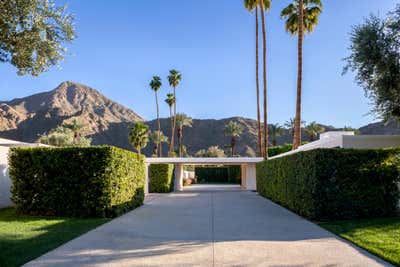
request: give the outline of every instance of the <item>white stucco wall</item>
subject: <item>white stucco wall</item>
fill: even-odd
[[[11,206],[13,205],[13,204],[10,198],[11,198],[10,187],[11,189],[11,181],[8,174],[8,161],[7,159],[8,155],[9,147],[4,147],[0,146],[0,208]]]
[[[357,135],[353,136],[343,136],[343,143],[342,147],[345,148],[379,148],[396,147],[400,147],[400,136],[398,135]]]

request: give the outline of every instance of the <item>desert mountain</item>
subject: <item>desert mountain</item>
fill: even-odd
[[[97,139],[95,141],[103,142],[112,141],[113,137],[108,136],[108,132],[116,125],[144,120],[131,110],[107,98],[96,90],[84,85],[77,83],[68,81],[62,83],[55,89],[51,91],[37,94],[22,98],[15,99],[5,102],[0,102],[0,136],[28,142],[33,142],[37,140],[40,135],[47,133],[56,127],[75,118],[86,125],[85,132],[90,135],[96,135]]]
[[[47,133],[66,122],[77,119],[86,125],[85,134],[92,138],[94,144],[109,144],[128,149],[132,149],[127,139],[130,126],[135,122],[144,120],[133,111],[111,100],[92,88],[75,82],[68,81],[62,83],[54,90],[8,101],[0,102],[0,137],[29,142],[35,142],[42,135]],[[257,124],[255,120],[239,117],[216,120],[215,119],[193,120],[193,127],[184,129],[183,139],[189,153],[193,154],[199,150],[216,145],[224,149],[229,143],[229,137],[224,136],[224,127],[230,120],[234,120],[244,125],[244,131],[237,141],[237,153],[244,155],[251,155],[256,151],[257,133]],[[394,121],[388,124],[374,123],[360,128],[361,134],[400,134],[400,128]],[[291,135],[287,129],[283,134],[277,138],[278,144],[291,143]],[[162,130],[168,137],[170,134],[170,122],[169,118],[162,118],[161,123]],[[157,128],[156,120],[146,122],[153,131]],[[152,144],[149,144],[143,152],[149,156],[152,152]],[[336,130],[331,126],[323,126],[328,130]],[[168,149],[166,144],[163,148],[164,154]],[[303,141],[307,139],[303,130]]]

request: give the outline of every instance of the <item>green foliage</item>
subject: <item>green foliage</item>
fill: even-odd
[[[261,8],[261,1],[259,0],[244,0],[244,4],[245,8],[251,12],[253,12],[257,6]],[[271,6],[271,0],[263,0],[263,6],[264,10],[269,10]]]
[[[212,146],[207,149],[208,150],[202,149],[200,150],[195,153],[195,157],[226,157],[224,150],[219,148],[218,146]]]
[[[240,183],[241,175],[241,166],[231,165],[233,166],[211,167],[207,167],[195,166],[195,176],[199,183]]]
[[[172,69],[174,70],[170,70],[168,78],[169,83],[171,87],[176,88],[179,84],[182,79],[182,76],[179,71]]]
[[[314,141],[319,134],[324,132],[325,130],[325,129],[322,125],[318,124],[314,121],[313,121],[306,126],[305,131],[309,136],[311,142]]]
[[[400,266],[400,217],[395,217],[391,218],[371,218],[359,220],[351,220],[321,223],[320,226],[338,235],[343,238],[348,240],[360,247],[390,262],[396,266]]]
[[[305,32],[312,33],[318,22],[319,15],[322,13],[322,4],[321,0],[303,0],[303,12],[304,16],[303,23]],[[299,31],[299,0],[295,0],[290,4],[282,10],[281,15],[282,18],[286,19],[285,26],[286,31],[293,35],[297,35]]]
[[[346,219],[379,216],[387,216],[394,213],[399,199],[399,190],[396,183],[399,179],[399,173],[396,159],[399,152],[399,149],[372,149],[366,150],[344,149],[316,149],[262,162],[257,165],[257,190],[259,194],[272,200],[284,206],[305,217],[316,220],[323,220]]]
[[[281,146],[277,146],[269,147],[268,150],[268,156],[271,157],[287,152],[292,150],[292,145],[290,144],[286,144]]]
[[[141,149],[145,148],[146,147],[149,140],[149,127],[145,124],[141,122],[138,122],[134,124],[134,125],[131,129],[128,135],[129,142],[130,142],[132,146],[136,149],[139,155],[141,154]]]
[[[400,5],[398,5],[395,11],[389,14],[388,18],[384,20],[372,15],[361,24],[354,27],[351,33],[351,37],[350,56],[346,58],[347,64],[344,71],[351,70],[356,72],[356,79],[358,83],[364,90],[366,95],[374,105],[372,112],[385,120],[393,119],[400,120],[400,37],[398,33],[400,30]]]
[[[61,126],[58,127],[52,131],[48,135],[44,135],[40,137],[39,142],[49,145],[56,146],[90,146],[92,140],[82,135],[82,130],[86,127],[75,119],[70,123],[65,123]]]
[[[54,217],[32,216],[23,215],[16,212],[15,208],[7,208],[5,209],[0,209],[0,266],[5,267],[18,267],[42,255],[47,252],[60,246],[66,242],[87,232],[110,220],[103,218],[78,218]]]
[[[161,78],[158,76],[153,76],[153,77],[150,83],[150,88],[155,92],[156,92],[161,88],[162,84]]]
[[[60,7],[56,6],[53,0],[8,0],[0,2],[0,62],[9,62],[18,69],[18,74],[22,75],[27,74],[36,75],[47,70],[50,66],[57,65],[64,57],[66,49],[61,45],[74,39],[74,32],[73,17],[67,13],[65,7]]]
[[[277,145],[277,137],[281,136],[284,130],[284,128],[277,123],[275,124],[269,124],[268,127],[268,132],[270,137],[272,141],[272,145],[275,146]]]
[[[154,193],[167,193],[173,191],[174,183],[174,179],[173,175],[174,169],[174,165],[172,164],[151,164],[149,168],[149,192]]]
[[[142,204],[144,196],[145,165],[143,157],[135,155],[135,153],[114,147],[106,146],[96,147],[36,148],[11,148],[9,156],[10,167],[9,172],[13,183],[12,190],[12,197],[18,211],[25,214],[38,215],[85,217],[115,217]]]

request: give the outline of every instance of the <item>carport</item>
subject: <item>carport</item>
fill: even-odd
[[[150,164],[174,164],[175,170],[175,176],[174,191],[183,191],[183,166],[186,165],[241,165],[241,185],[242,189],[247,190],[256,190],[256,163],[263,161],[263,158],[245,157],[235,157],[229,158],[225,157],[221,158],[150,158],[146,158],[146,170]],[[149,183],[148,170],[146,173],[146,185],[145,192],[148,193],[148,181]]]

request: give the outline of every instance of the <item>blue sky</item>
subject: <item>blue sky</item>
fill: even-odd
[[[177,91],[178,110],[196,118],[222,118],[236,116],[255,118],[254,59],[254,17],[244,9],[242,0],[172,0],[134,1],[128,0],[104,1],[58,0],[62,4],[67,3],[70,11],[76,16],[77,39],[68,47],[71,54],[61,65],[61,69],[54,68],[38,77],[18,76],[14,68],[5,64],[0,64],[0,100],[7,100],[53,89],[62,81],[70,80],[86,84],[97,89],[110,98],[132,109],[145,118],[150,119],[155,117],[154,98],[148,84],[153,74],[163,77],[164,84],[160,92],[161,100],[170,90],[166,78],[169,69],[175,68],[182,72],[183,80]],[[395,7],[397,0],[325,0],[323,13],[316,31],[305,39],[304,50],[303,117],[306,121],[315,121],[340,127],[346,125],[358,127],[373,121],[375,117],[368,115],[369,106],[362,89],[355,85],[353,74],[341,75],[344,64],[342,59],[348,55],[349,37],[351,26],[359,23],[372,12],[383,16]],[[279,18],[280,11],[291,1],[287,0],[275,0],[267,17],[268,51],[269,121],[282,123],[294,115],[297,66],[297,40],[284,32],[284,22]],[[161,102],[161,113],[163,117],[169,116],[167,105]]]

